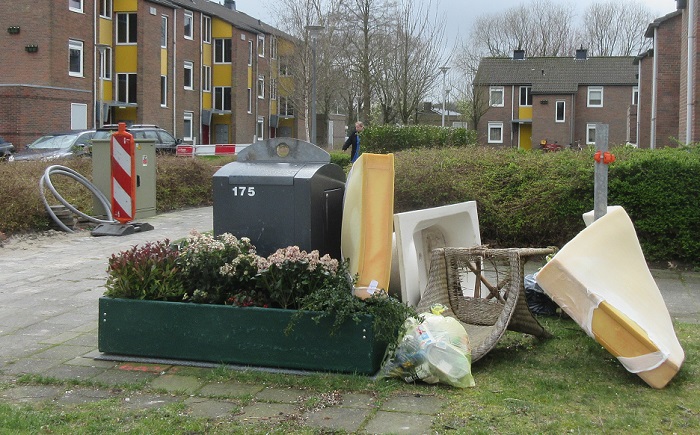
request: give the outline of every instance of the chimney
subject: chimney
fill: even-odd
[[[513,51],[513,60],[524,60],[525,58],[525,50],[519,48]]]
[[[587,49],[585,49],[581,46],[580,48],[576,50],[575,60],[586,60],[587,58]]]
[[[229,9],[235,11],[236,9],[236,4],[235,0],[224,0],[224,6]]]

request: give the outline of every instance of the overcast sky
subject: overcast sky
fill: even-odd
[[[495,14],[506,9],[523,4],[529,4],[529,0],[493,0],[489,1],[479,0],[436,0],[439,6],[440,11],[446,18],[446,42],[452,45],[458,36],[463,37],[468,35],[475,18],[485,14]],[[276,0],[236,0],[237,9],[263,21],[271,25],[275,25],[276,21],[269,7]],[[676,10],[676,0],[638,0],[649,8],[657,18]],[[577,0],[573,2],[569,0],[577,9],[577,15],[581,15],[587,6],[593,3],[600,2],[607,0]],[[224,0],[219,0],[222,4]]]

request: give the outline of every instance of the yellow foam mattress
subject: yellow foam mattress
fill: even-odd
[[[341,232],[341,253],[343,258],[349,260],[350,274],[358,276],[357,287],[369,287],[375,280],[377,288],[388,289],[391,270],[394,192],[394,154],[379,154],[363,153],[354,163],[348,175],[346,183]]]
[[[675,333],[670,315],[660,292],[648,268],[633,225],[628,215],[622,207],[609,208],[607,214],[594,222],[563,247],[536,275],[536,281],[555,302],[593,338],[618,359],[627,370],[638,375],[649,385],[655,388],[663,388],[678,372],[684,361],[685,355]]]

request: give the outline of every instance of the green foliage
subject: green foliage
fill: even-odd
[[[220,158],[190,158],[167,155],[157,155],[156,182],[156,203],[159,212],[167,211],[213,204],[212,176],[224,161]]]
[[[336,164],[342,168],[344,168],[350,164],[350,160],[351,158],[349,152],[330,152],[331,159],[331,163]]]
[[[365,128],[361,136],[361,152],[376,153],[393,153],[405,150],[419,148],[435,148],[458,147],[476,144],[477,135],[475,131],[468,130],[461,128],[450,128],[425,125],[395,126],[389,125],[378,125]]]

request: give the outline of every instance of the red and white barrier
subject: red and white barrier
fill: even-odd
[[[179,144],[176,149],[176,155],[190,157],[194,156],[223,155],[235,155],[237,151],[237,147],[241,147],[243,148],[247,145],[225,144],[197,145],[184,144]]]
[[[113,218],[122,224],[132,221],[135,217],[136,205],[136,190],[135,147],[133,137],[126,129],[125,123],[119,123],[119,130],[112,135],[110,143],[111,163],[111,169],[112,177],[111,181],[112,211]]]

